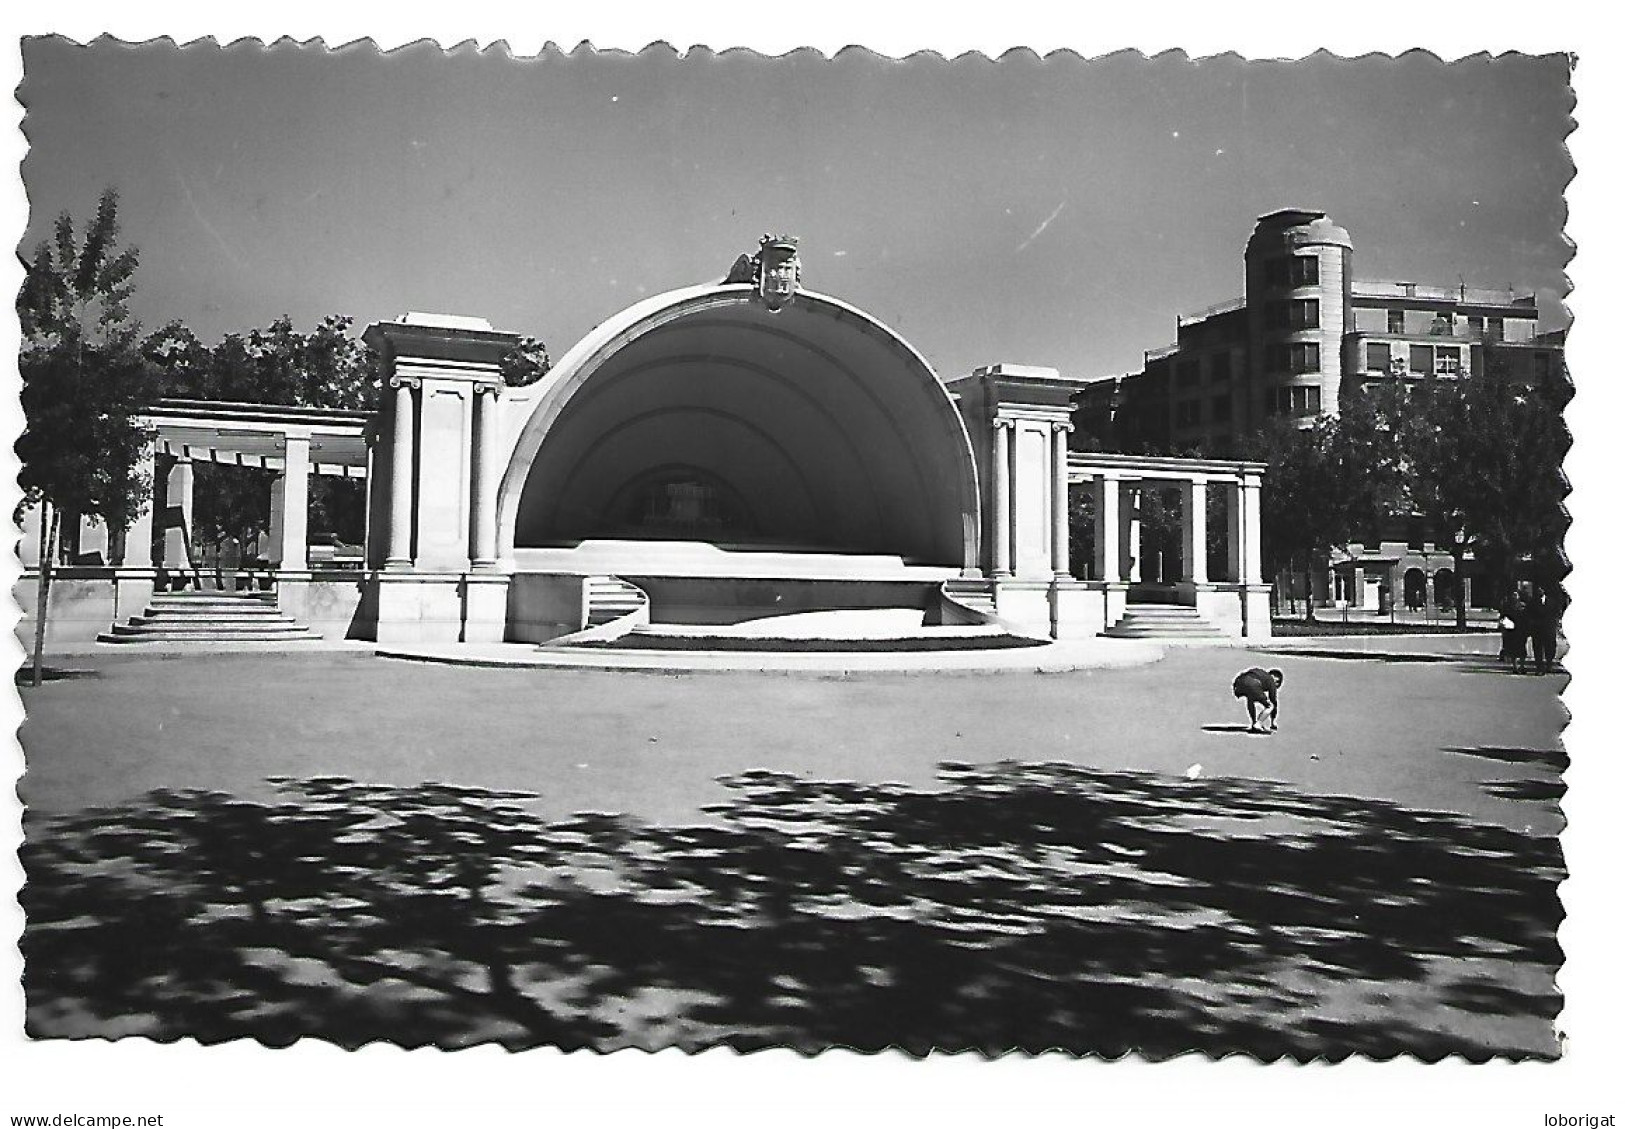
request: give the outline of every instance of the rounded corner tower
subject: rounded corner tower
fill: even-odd
[[[1341,388],[1343,337],[1352,319],[1352,242],[1347,230],[1333,222],[1325,211],[1289,208],[1259,216],[1245,251],[1245,298],[1247,313],[1252,419],[1281,415],[1304,422],[1337,410]]]

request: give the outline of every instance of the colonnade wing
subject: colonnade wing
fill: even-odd
[[[243,403],[164,400],[136,419],[151,438],[137,469],[153,482],[153,502],[133,525],[126,538],[125,565],[135,567],[174,563],[169,557],[184,552],[183,536],[166,537],[163,561],[152,561],[150,548],[155,525],[177,531],[190,530],[193,506],[191,466],[201,463],[257,469],[272,473],[269,560],[283,569],[303,570],[309,566],[306,542],[309,478],[314,475],[364,481],[369,477],[371,413]]]
[[[1263,584],[1260,491],[1266,464],[1256,462],[1074,452],[1068,457],[1068,484],[1086,484],[1094,495],[1095,579],[1138,584],[1141,580],[1143,490],[1169,487],[1179,494],[1182,583],[1206,584],[1215,579],[1246,585]],[[1227,576],[1210,578],[1208,566],[1208,502],[1210,490],[1221,491],[1225,510],[1224,546]]]

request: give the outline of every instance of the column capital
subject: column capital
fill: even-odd
[[[1050,425],[1052,432],[1059,433],[1071,433],[1075,431],[1075,425],[1070,422],[1052,421]]]
[[[395,374],[389,377],[389,386],[397,389],[403,388],[420,389],[422,385],[421,377]]]
[[[472,391],[476,397],[482,394],[489,393],[494,398],[499,398],[505,386],[500,380],[497,381],[482,381],[472,384]]]

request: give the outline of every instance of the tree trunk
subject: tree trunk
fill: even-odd
[[[1308,553],[1305,557],[1305,565],[1303,574],[1305,579],[1305,612],[1304,623],[1315,623],[1315,617],[1313,599],[1313,553]]]
[[[36,622],[32,670],[32,685],[37,688],[43,684],[43,652],[45,643],[49,588],[61,512],[47,501],[42,501],[42,519],[40,533],[39,575],[37,585]]]

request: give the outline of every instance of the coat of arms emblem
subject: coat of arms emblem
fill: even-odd
[[[798,256],[798,241],[795,237],[763,235],[760,241],[761,246],[756,258],[756,281],[759,295],[769,310],[775,312],[793,299],[800,279],[800,264]]]

